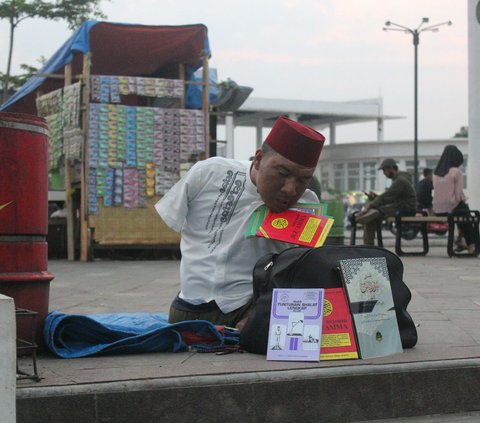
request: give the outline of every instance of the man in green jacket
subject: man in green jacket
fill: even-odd
[[[377,226],[386,218],[395,216],[397,211],[407,213],[415,214],[416,208],[416,193],[408,174],[403,172],[399,172],[396,162],[391,157],[384,160],[379,168],[387,178],[392,179],[392,184],[385,192],[380,195],[370,192],[368,196],[369,201],[364,210],[356,215],[356,222],[364,225],[364,233],[363,240],[365,245],[373,245]]]

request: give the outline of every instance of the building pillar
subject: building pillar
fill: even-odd
[[[234,158],[234,120],[233,113],[229,112],[225,117],[226,142],[226,153],[225,153],[227,158]]]
[[[16,419],[16,327],[14,302],[12,298],[0,294],[0,389],[0,421],[3,423],[15,423]]]
[[[468,202],[471,209],[480,210],[480,164],[478,159],[480,156],[480,54],[480,0],[468,0],[468,111],[468,153],[467,174]]]
[[[384,125],[384,119],[382,118],[378,118],[377,121],[377,141],[379,142],[383,142],[384,140],[384,133],[383,129]]]
[[[330,123],[329,126],[329,131],[330,145],[332,145],[332,146],[336,144],[336,127],[335,123]]]
[[[383,98],[379,96],[377,100],[378,110],[377,127],[377,141],[380,142],[384,141],[384,123],[383,102]]]
[[[298,121],[298,114],[292,113],[291,112],[288,116],[289,118],[290,119],[294,121]]]
[[[256,131],[256,149],[260,149],[262,145],[263,141],[263,118],[262,120],[261,118],[257,120]]]

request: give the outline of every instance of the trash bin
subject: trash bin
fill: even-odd
[[[44,119],[31,115],[11,113],[0,113],[0,287],[0,293],[13,298],[16,307],[36,312],[35,331],[37,344],[42,345],[43,320],[48,313],[50,281],[54,278],[48,271],[48,249],[46,239],[48,231],[48,129]],[[32,323],[19,321],[17,325],[17,338],[31,340]]]
[[[325,245],[333,245],[344,244],[344,206],[342,201],[336,200],[323,200],[322,203],[327,203],[327,215],[334,218],[334,222],[328,236],[325,241]]]

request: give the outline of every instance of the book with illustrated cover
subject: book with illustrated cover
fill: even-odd
[[[295,207],[280,213],[273,213],[267,207],[257,209],[252,215],[246,232],[246,236],[253,235],[277,240],[294,244],[312,247],[320,247],[324,242],[333,224],[333,218],[326,216],[319,215],[317,211],[324,207],[320,204],[298,204]]]
[[[322,334],[322,327],[324,296],[324,289],[320,288],[302,289],[296,289],[274,288],[273,294],[268,337],[267,360],[294,361],[319,361],[320,355],[320,342]]]
[[[390,283],[386,261],[385,257],[372,257],[370,258],[361,258],[340,260],[340,269],[354,323],[361,358],[373,358],[403,352]]]
[[[320,360],[358,359],[359,358],[352,319],[346,297],[345,292],[343,288],[330,288],[325,290],[324,301],[322,333],[320,355]]]

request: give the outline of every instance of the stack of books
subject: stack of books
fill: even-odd
[[[380,357],[403,352],[386,261],[384,257],[339,260],[343,288],[324,289],[320,288],[297,289],[275,288],[273,292],[267,352],[267,360],[308,361],[368,358]]]
[[[323,215],[325,211],[325,205],[320,203],[318,204],[297,204],[292,208],[280,213],[274,213],[265,206],[258,208],[252,215],[245,235],[248,237],[257,236],[309,247],[318,247],[323,245],[333,224],[334,219]]]

